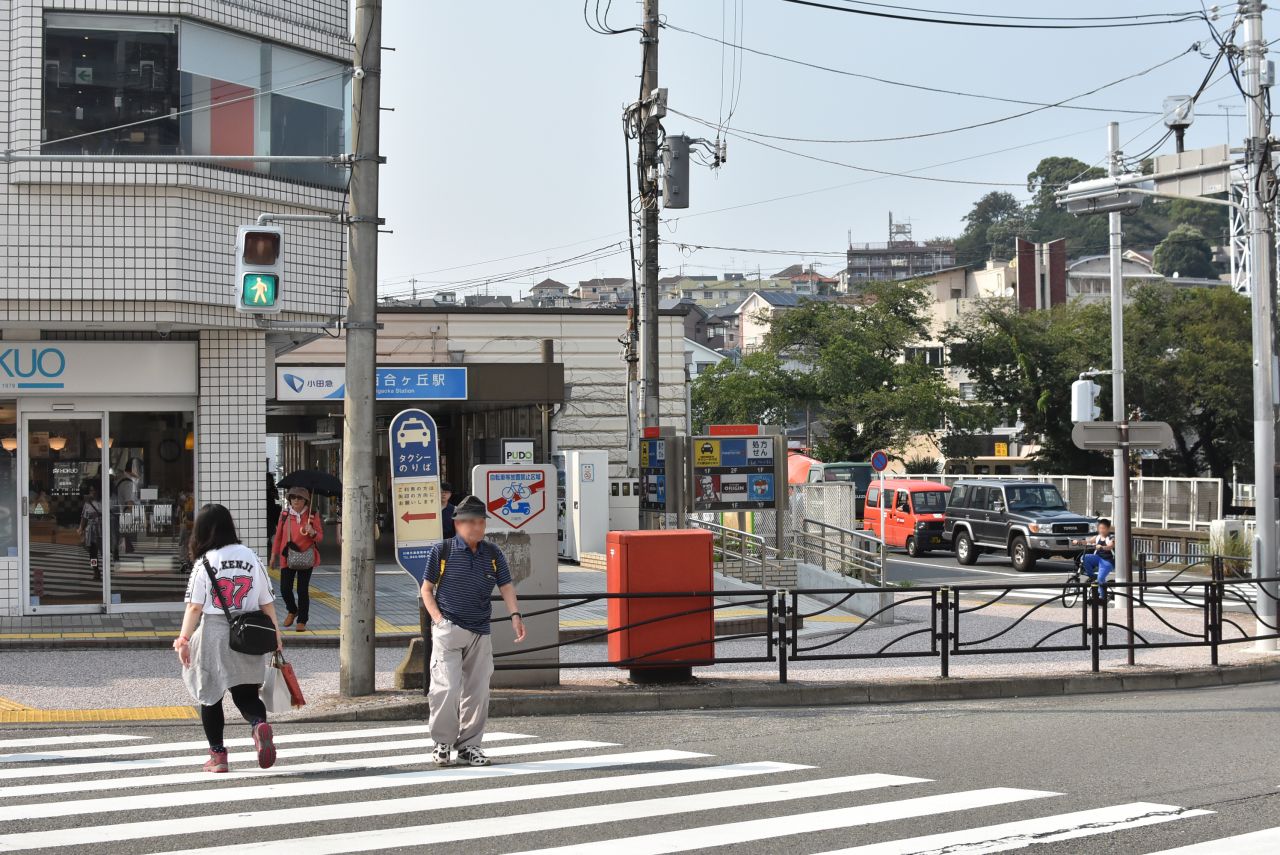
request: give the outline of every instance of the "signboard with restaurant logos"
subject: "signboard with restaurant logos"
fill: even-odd
[[[692,479],[691,508],[694,512],[768,510],[778,508],[786,486],[783,467],[785,458],[781,437],[774,435],[748,436],[708,436],[691,438]]]

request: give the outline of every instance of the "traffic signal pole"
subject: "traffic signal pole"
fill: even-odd
[[[1115,558],[1115,571],[1118,582],[1131,583],[1131,520],[1129,478],[1128,418],[1125,395],[1125,368],[1123,326],[1124,298],[1122,268],[1122,212],[1112,211],[1108,214],[1109,224],[1110,299],[1112,383],[1112,419],[1120,425],[1122,446],[1113,451],[1114,497],[1113,525],[1116,543]],[[1119,123],[1112,122],[1107,126],[1109,175],[1118,177],[1123,171],[1120,156]]]
[[[1254,542],[1253,570],[1256,578],[1275,578],[1277,565],[1275,465],[1275,416],[1273,390],[1273,267],[1274,237],[1266,200],[1272,192],[1268,122],[1266,108],[1267,91],[1263,76],[1267,47],[1263,39],[1262,13],[1266,5],[1260,0],[1244,0],[1238,8],[1243,20],[1245,68],[1243,78],[1249,126],[1246,153],[1249,201],[1248,229],[1251,275],[1254,417],[1255,486],[1257,531]],[[1260,635],[1277,626],[1276,584],[1266,583],[1267,594],[1257,596],[1258,615],[1264,625],[1259,627]],[[1256,641],[1257,650],[1276,650],[1276,640]]]
[[[354,154],[350,184],[349,255],[347,274],[348,303],[346,331],[344,418],[340,630],[340,692],[344,698],[372,694],[375,689],[375,545],[373,537],[375,513],[375,398],[378,208],[381,41],[381,0],[357,0],[354,20],[353,129]]]

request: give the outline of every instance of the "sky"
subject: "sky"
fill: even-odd
[[[729,135],[727,161],[719,170],[693,166],[689,209],[662,212],[662,275],[770,274],[797,262],[835,273],[849,243],[886,241],[889,219],[911,223],[916,240],[957,236],[974,201],[994,189],[1026,198],[1026,176],[1044,156],[1062,155],[1100,164],[1105,153],[1107,121],[1120,121],[1125,153],[1141,152],[1165,132],[1159,113],[1164,97],[1194,92],[1211,61],[1188,49],[1216,50],[1203,21],[1115,29],[1035,30],[950,26],[847,14],[776,0],[663,0],[659,76],[673,110],[710,121],[711,128],[672,113],[662,123],[667,133],[714,139],[733,105],[726,132],[843,140],[924,134],[1003,118],[1033,107],[887,85],[731,49],[674,27],[807,63],[919,85],[1034,102],[1058,102],[1172,60],[1158,69],[1072,102],[1101,112],[1054,108],[970,130],[892,142],[843,144],[754,139],[846,166],[814,161]],[[387,296],[443,290],[516,295],[547,277],[573,285],[582,278],[629,275],[626,163],[621,115],[637,94],[641,55],[638,34],[598,35],[584,23],[582,0],[385,0],[383,41],[387,48],[383,80],[381,211],[393,233],[380,236],[380,290]],[[1199,0],[1051,0],[1014,4],[997,0],[881,0],[891,5],[994,14],[1092,16],[1197,11]],[[1188,149],[1243,140],[1245,128],[1242,99],[1228,77],[1204,92],[1185,143]],[[640,23],[639,0],[614,0],[607,21],[618,30]],[[880,176],[851,166],[958,182]],[[1264,28],[1280,37],[1280,13],[1268,12]],[[567,265],[546,272],[527,269],[560,262]]]

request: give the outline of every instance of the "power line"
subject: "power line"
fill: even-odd
[[[991,187],[1024,187],[1024,182],[1000,182],[981,180],[954,179],[877,169],[821,157],[789,149],[743,135],[733,131],[725,131],[726,135],[769,149],[796,157],[856,171],[874,174],[885,177],[896,177],[919,181],[950,184]]]
[[[1134,20],[1177,17],[1186,15],[1199,14],[1194,10],[1184,13],[1178,12],[1156,13],[1110,16],[1042,16],[1008,15],[992,13],[982,13],[927,9],[875,2],[868,0],[839,0],[847,4],[884,8],[907,11],[963,17],[1009,20],[1036,21],[1111,21]]]
[[[1187,13],[1173,13],[1181,16],[1160,20],[1142,20],[1123,22],[1093,23],[1066,23],[1060,24],[1038,23],[1002,23],[987,21],[972,21],[922,17],[831,5],[813,0],[783,0],[788,3],[855,15],[912,22],[983,28],[1044,30],[1072,30],[1126,28],[1182,23],[1206,18],[1200,10]]]
[[[1054,103],[1046,104],[1010,115],[972,124],[940,130],[899,136],[856,139],[829,139],[782,136],[747,130],[740,128],[736,132],[753,137],[794,142],[836,144],[853,144],[894,142],[935,137],[991,126],[1010,121],[1064,105],[1069,102],[1095,94],[1106,89],[1151,73],[1199,49],[1199,43],[1195,43],[1186,50],[1168,59],[1142,70]],[[716,127],[706,120],[669,108],[669,112],[677,114],[711,127]]]
[[[1029,106],[1054,106],[1045,102],[1012,98],[1001,96],[955,90],[912,83],[833,67],[768,52],[732,42],[725,42],[721,39],[664,22],[664,28],[671,30],[768,58],[820,71],[919,91]],[[1157,111],[1119,109],[1063,104],[1062,108],[1082,111],[1146,115],[1162,115]]]
[[[419,289],[419,294],[428,294],[498,283],[528,276],[537,275],[559,269],[591,263],[625,253],[629,251],[626,242],[621,241],[617,243],[605,245],[581,254],[540,265],[536,265],[502,273],[443,283],[433,288]],[[385,285],[379,292],[387,292]],[[400,296],[405,292],[401,289]]]

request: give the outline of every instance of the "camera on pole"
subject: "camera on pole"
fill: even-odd
[[[247,314],[277,314],[282,310],[281,293],[283,274],[283,230],[280,226],[258,225],[247,225],[238,227],[236,250],[236,311]]]

